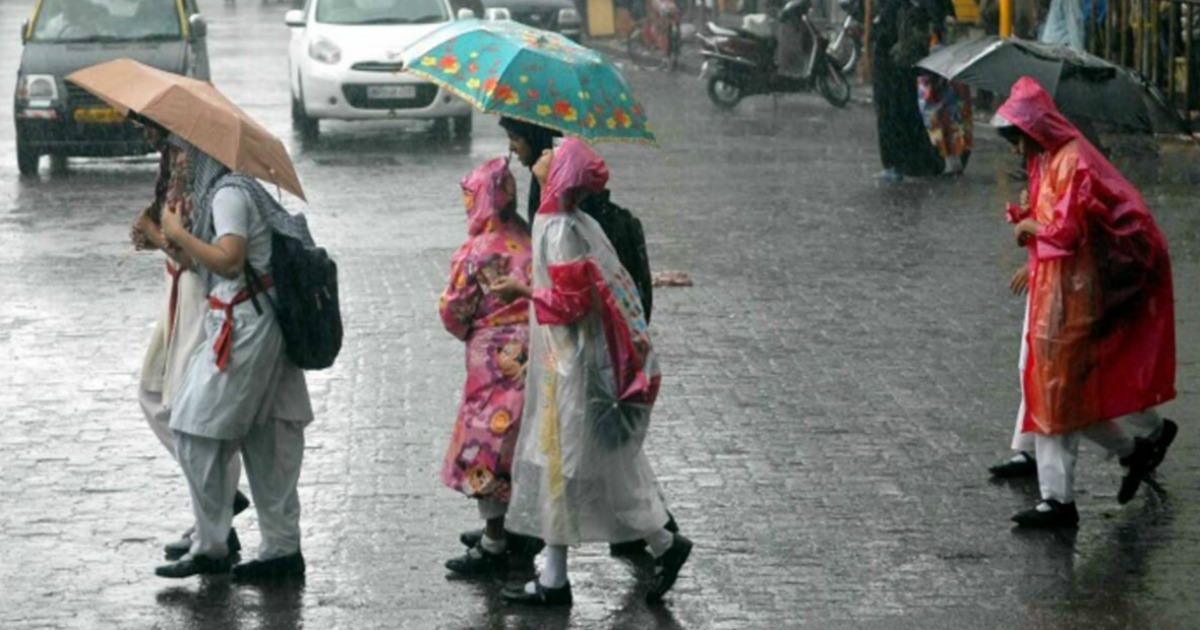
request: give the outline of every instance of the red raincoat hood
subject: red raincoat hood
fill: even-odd
[[[1069,141],[1082,137],[1081,132],[1061,114],[1051,97],[1036,80],[1030,77],[1023,77],[1014,84],[1009,98],[997,112],[998,115],[1009,121],[1034,140],[1045,150],[1049,152],[1056,151]]]
[[[483,164],[464,177],[460,184],[462,188],[468,217],[468,232],[470,236],[476,236],[485,232],[493,231],[500,220],[500,213],[515,200],[509,191],[515,189],[515,181],[509,169],[508,158],[496,158]],[[509,182],[514,182],[513,186],[509,188]]]
[[[577,138],[568,138],[555,150],[552,163],[542,195],[542,201],[537,214],[548,214],[572,209],[583,194],[592,194],[602,191],[607,183],[609,175],[605,161],[583,141]]]

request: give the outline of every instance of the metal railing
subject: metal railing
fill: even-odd
[[[1162,91],[1169,104],[1189,121],[1191,112],[1200,110],[1200,0],[1089,0],[1085,0],[1085,20],[1088,51],[1109,61],[1136,71]]]

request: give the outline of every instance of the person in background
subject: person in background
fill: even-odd
[[[928,55],[931,37],[937,34],[944,20],[944,7],[939,0],[881,0],[871,33],[872,74],[879,149],[883,170],[875,177],[886,182],[895,182],[907,177],[926,177],[943,174],[946,163],[931,142],[918,106],[917,71],[913,64]]]

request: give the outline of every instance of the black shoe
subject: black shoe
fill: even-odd
[[[185,578],[200,574],[216,574],[229,573],[231,566],[230,556],[223,558],[216,559],[201,555],[194,557],[158,567],[154,570],[157,576],[167,578]]]
[[[1134,498],[1143,480],[1150,474],[1156,453],[1156,444],[1141,438],[1135,438],[1135,451],[1127,457],[1121,459],[1119,463],[1129,471],[1122,479],[1118,495],[1118,504],[1126,504]]]
[[[1150,464],[1150,468],[1152,471],[1157,469],[1164,459],[1167,451],[1177,435],[1178,431],[1178,425],[1173,421],[1169,419],[1164,419],[1160,436],[1154,443],[1154,456]]]
[[[236,516],[243,512],[250,507],[250,501],[241,491],[236,491],[236,492],[233,504],[233,515]]]
[[[164,559],[170,561],[175,561],[180,559],[190,551],[190,534],[185,534],[181,540],[164,546]],[[242,548],[235,528],[231,528],[227,540],[227,548],[231,556],[240,552]],[[187,547],[182,544],[185,540],[188,541]]]
[[[1021,451],[1017,456],[1003,463],[992,466],[988,469],[992,476],[1003,479],[1009,479],[1033,477],[1037,477],[1037,464],[1035,459],[1029,452]]]
[[[306,564],[301,551],[297,553],[268,560],[255,560],[233,566],[233,581],[241,583],[264,582],[304,576],[306,572]]]
[[[622,557],[635,556],[646,552],[647,548],[647,542],[643,539],[610,544],[610,555],[617,557]]]
[[[484,529],[476,529],[463,532],[460,535],[460,542],[469,549],[477,547],[480,543],[484,535]]]
[[[445,567],[456,574],[469,577],[493,575],[503,573],[507,570],[508,562],[505,552],[495,553],[488,552],[480,545],[469,550],[463,555],[447,561]]]
[[[1019,527],[1032,528],[1063,528],[1076,527],[1080,519],[1074,502],[1065,504],[1061,503],[1056,500],[1051,499],[1043,502],[1051,508],[1046,511],[1041,511],[1036,508],[1023,511],[1014,515],[1012,519]]]
[[[643,539],[637,540],[610,544],[610,555],[617,557],[624,557],[637,555],[647,551],[647,542]],[[667,514],[669,519],[664,528],[673,534],[679,533],[679,528],[677,523],[672,514],[668,510]]]
[[[502,591],[502,596],[507,603],[531,606],[569,606],[574,602],[569,581],[563,587],[555,588],[544,587],[535,579],[535,594],[526,593],[525,584],[515,588],[507,588]]]
[[[674,534],[674,540],[672,545],[655,563],[655,576],[653,584],[646,597],[648,603],[660,602],[663,597],[673,586],[693,547],[693,543],[685,537],[679,534]]]
[[[538,538],[506,532],[506,552],[510,555],[522,559],[534,559],[545,547],[544,541]],[[484,533],[483,529],[465,531],[460,534],[460,542],[469,549],[478,547],[482,540]]]

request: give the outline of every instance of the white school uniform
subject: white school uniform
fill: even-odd
[[[258,514],[263,541],[259,558],[266,559],[299,551],[299,505],[295,489],[303,453],[303,428],[314,418],[303,372],[286,358],[282,334],[269,302],[261,293],[257,301],[263,313],[259,314],[250,300],[232,307],[232,344],[227,366],[221,371],[214,346],[228,317],[226,306],[246,287],[243,274],[231,280],[214,274],[209,297],[218,303],[204,314],[205,339],[192,355],[172,411],[170,427],[178,434],[178,457],[189,482],[198,526],[191,554],[223,558],[232,515],[232,500],[226,463],[240,450]],[[271,231],[247,193],[235,187],[224,187],[212,197],[212,218],[215,230],[214,243],[227,234],[247,238],[247,262],[264,278],[270,274]]]

